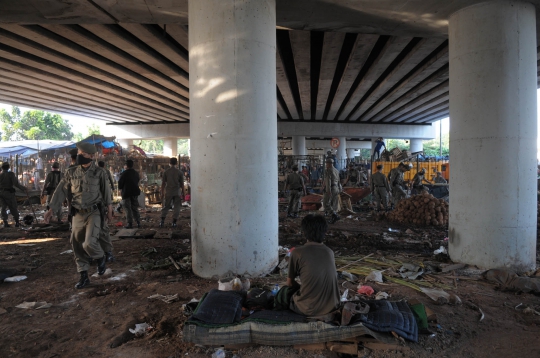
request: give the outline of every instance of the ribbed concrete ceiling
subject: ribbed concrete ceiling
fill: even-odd
[[[189,120],[189,87],[187,1],[98,0],[48,1],[17,0],[0,2],[0,102],[73,114],[119,123],[175,122]],[[478,1],[369,1],[277,0],[277,26],[289,30],[277,29],[277,117],[279,121],[342,121],[355,123],[426,124],[448,115],[448,64],[447,17],[454,11]]]

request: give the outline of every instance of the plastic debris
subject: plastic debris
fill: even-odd
[[[406,263],[402,265],[402,266],[398,271],[402,278],[406,278],[411,280],[415,280],[416,279],[424,273],[422,268],[419,266],[414,264]]]
[[[382,273],[381,271],[374,270],[376,271],[373,271],[368,275],[364,278],[366,282],[370,281],[382,283],[383,282],[383,278]]]
[[[460,305],[462,302],[460,298],[456,295],[452,293],[448,293],[443,290],[439,289],[432,289],[421,287],[420,290],[433,300],[441,304],[446,304],[446,303],[454,305]]]
[[[375,299],[378,300],[387,299],[390,295],[388,293],[381,291],[376,294]]]
[[[155,294],[148,297],[146,298],[151,299],[158,299],[168,304],[174,302],[178,300],[178,294],[171,295],[167,295]]]
[[[400,232],[400,230],[396,229],[389,228],[388,231],[391,232]]]
[[[347,302],[348,300],[348,295],[349,289],[346,289],[342,295],[341,298],[341,302]]]
[[[249,290],[250,286],[250,282],[249,279],[244,280],[244,282],[241,281],[240,278],[237,277],[232,279],[230,278],[226,278],[222,280],[220,279],[218,282],[218,290],[223,291],[229,291],[233,290],[236,291]]]
[[[146,332],[147,332],[154,328],[146,323],[135,324],[135,329],[131,329],[130,327],[129,331],[137,337],[143,336]]]
[[[350,282],[354,282],[358,280],[358,277],[346,271],[342,271],[340,274],[344,279]]]
[[[27,279],[27,276],[21,275],[19,276],[15,276],[9,277],[4,279],[4,282],[19,282],[24,280]]]
[[[226,354],[224,350],[222,349],[217,349],[212,355],[211,357],[214,358],[225,358],[226,356]]]
[[[410,229],[408,229],[404,232],[407,234],[414,234],[414,232]]]
[[[60,255],[66,254],[70,254],[73,253],[73,250],[67,250],[62,252],[61,251]]]
[[[433,253],[434,255],[443,254],[447,254],[447,250],[443,247],[445,246],[440,246],[440,248],[436,250],[435,249]]]
[[[358,286],[358,290],[357,292],[362,295],[370,296],[374,294],[374,289],[370,286],[364,285],[360,285]]]

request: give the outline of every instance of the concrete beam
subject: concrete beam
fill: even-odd
[[[349,149],[367,149],[371,148],[371,142],[369,141],[355,141],[347,140],[346,144],[346,148]],[[320,148],[324,149],[330,146],[330,141],[328,140],[306,140],[306,149]]]
[[[435,127],[431,125],[391,125],[373,124],[369,123],[363,124],[332,122],[278,122],[278,135],[282,137],[300,136],[315,137],[327,137],[329,134],[337,137],[377,137],[401,139],[431,139],[435,138]],[[107,126],[108,133],[113,134],[118,138],[128,138],[157,139],[171,137],[171,135],[180,138],[190,138],[189,123],[172,123],[170,124],[148,124],[126,125],[113,125]],[[330,143],[326,141],[321,141],[326,143],[325,146],[330,148]],[[306,140],[306,147],[309,148],[308,144],[309,140]],[[370,148],[367,144],[365,148]]]

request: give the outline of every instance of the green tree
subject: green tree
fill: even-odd
[[[183,155],[185,156],[189,155],[189,139],[178,139],[177,144],[177,151],[179,155]]]
[[[2,131],[2,140],[6,141],[13,140],[41,139],[56,140],[70,140],[73,136],[71,129],[71,125],[59,115],[39,110],[33,110],[27,111],[22,114],[17,106],[13,106],[10,115],[5,109],[0,110],[0,119]]]
[[[140,140],[138,144],[134,143],[137,146],[143,149],[145,152],[150,153],[163,153],[164,141],[165,140]]]
[[[78,142],[92,135],[100,135],[101,133],[99,126],[95,124],[86,127],[87,131],[86,135],[80,132],[76,133],[73,137],[73,141]]]

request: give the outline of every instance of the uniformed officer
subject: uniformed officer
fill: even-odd
[[[49,204],[52,198],[54,192],[61,181],[62,178],[62,174],[59,170],[60,166],[58,162],[54,162],[52,165],[52,171],[48,173],[45,180],[44,187],[42,192],[42,196],[47,196],[46,201],[47,209],[49,209]],[[54,213],[56,215],[59,223],[61,222],[62,214],[62,206]]]
[[[305,183],[302,177],[298,172],[298,165],[293,165],[292,169],[294,173],[290,173],[286,178],[284,190],[290,189],[289,203],[288,207],[287,216],[290,217],[297,218],[300,205],[301,199],[302,194],[306,195]]]
[[[391,170],[389,174],[389,183],[392,189],[392,194],[393,204],[395,208],[400,200],[407,197],[407,193],[403,190],[404,182],[404,173],[411,168],[403,163],[399,163],[398,167]]]
[[[170,167],[163,174],[161,192],[162,201],[163,205],[161,213],[161,221],[159,225],[161,228],[165,225],[164,221],[172,203],[174,206],[172,227],[177,227],[177,220],[180,214],[181,202],[180,191],[183,198],[185,193],[184,188],[184,178],[182,172],[176,167],[177,163],[177,158],[170,158]]]
[[[442,176],[442,172],[438,171],[436,173],[436,178],[435,176],[434,182],[440,184],[447,184],[447,180]]]
[[[98,260],[98,274],[103,275],[106,269],[106,256],[99,242],[99,237],[101,229],[101,224],[106,212],[109,223],[112,219],[112,206],[110,188],[106,172],[97,166],[93,160],[97,151],[94,145],[87,143],[77,143],[78,152],[77,159],[77,166],[68,169],[61,183],[54,192],[49,211],[43,216],[47,224],[55,211],[60,207],[70,191],[73,195],[72,202],[72,223],[71,242],[80,279],[75,287],[79,289],[87,286],[90,282],[88,276],[89,263],[91,259]]]
[[[13,172],[9,171],[10,165],[6,161],[2,165],[2,171],[0,174],[0,196],[1,214],[3,221],[3,227],[9,227],[8,220],[8,215],[6,209],[8,207],[15,221],[15,227],[20,227],[19,215],[15,193],[15,186],[26,193],[27,193],[27,188],[21,185]]]
[[[331,213],[332,217],[329,223],[333,223],[340,219],[340,218],[336,211],[338,206],[338,196],[341,191],[341,187],[339,173],[337,169],[333,165],[334,161],[331,159],[326,159],[326,165],[323,176],[323,202],[325,214]]]
[[[371,191],[373,195],[375,203],[376,210],[380,210],[381,202],[382,201],[384,209],[388,211],[388,193],[391,192],[391,189],[386,176],[382,173],[383,165],[380,164],[376,166],[377,170],[372,176],[371,179]]]

